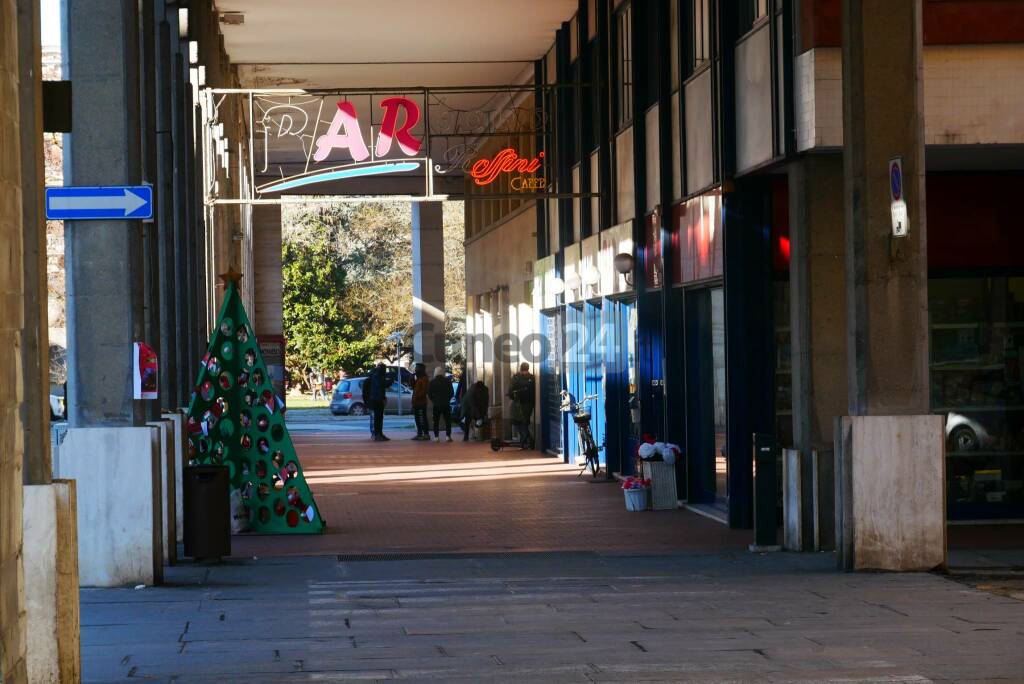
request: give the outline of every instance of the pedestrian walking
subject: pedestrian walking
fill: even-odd
[[[373,412],[373,441],[391,441],[383,432],[383,421],[387,398],[386,392],[388,384],[386,374],[386,366],[382,363],[378,363],[371,373],[366,383],[369,387],[367,393],[367,404]]]
[[[532,448],[532,437],[530,429],[535,402],[535,386],[534,377],[530,372],[528,363],[524,362],[520,365],[519,372],[513,376],[507,396],[512,400],[512,422],[518,433],[520,445],[522,449]]]
[[[412,400],[412,405],[417,433],[412,439],[416,441],[422,441],[429,440],[429,427],[427,415],[428,407],[428,389],[430,381],[427,375],[425,363],[417,363],[415,367]]]
[[[446,442],[452,442],[452,422],[450,402],[454,395],[452,384],[446,376],[444,366],[438,366],[434,372],[434,378],[430,381],[428,389],[429,398],[433,406],[434,441],[439,442],[440,421],[443,417],[445,422]]]

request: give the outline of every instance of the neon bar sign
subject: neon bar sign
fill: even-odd
[[[317,170],[278,180],[258,188],[259,192],[278,192],[332,180],[407,172],[419,169],[420,161],[386,161],[382,159],[391,153],[396,143],[399,151],[408,158],[417,156],[423,146],[423,141],[414,136],[412,131],[422,118],[420,108],[416,102],[406,97],[392,97],[381,100],[380,105],[384,112],[380,128],[372,154],[365,140],[354,102],[343,100],[337,101],[337,109],[326,132],[316,138],[310,161],[318,163],[324,162],[337,150],[347,150],[353,161],[321,170]]]
[[[385,111],[375,150],[376,157],[384,157],[390,152],[393,140],[397,139],[400,150],[407,156],[411,157],[417,155],[423,143],[410,133],[420,120],[420,111],[418,105],[412,100],[402,97],[394,97],[382,100],[380,106]],[[314,161],[320,162],[326,159],[334,149],[348,149],[355,162],[363,162],[371,156],[365,143],[354,103],[340,100],[337,104],[337,110],[326,134],[319,137],[316,142],[317,149],[313,156]],[[404,110],[406,116],[402,126],[398,127],[399,110]]]
[[[473,164],[470,170],[470,175],[477,186],[485,186],[491,184],[503,173],[534,173],[540,169],[545,155],[543,151],[531,160],[527,158],[519,157],[518,153],[512,148],[506,148],[490,159],[480,159]],[[524,183],[517,184],[524,190],[526,181],[539,181],[545,179],[521,179]]]

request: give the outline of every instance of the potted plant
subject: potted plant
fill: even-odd
[[[642,511],[647,509],[648,493],[651,483],[649,479],[638,478],[632,476],[625,478],[622,482],[622,489],[624,494],[626,507],[628,511]]]

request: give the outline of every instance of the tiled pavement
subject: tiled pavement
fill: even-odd
[[[457,429],[454,443],[412,442],[410,430],[385,429],[393,439],[386,443],[371,442],[362,430],[339,432],[293,432],[292,436],[307,479],[328,526],[325,534],[314,537],[235,537],[232,552],[239,557],[291,554],[342,554],[384,552],[476,552],[595,550],[705,550],[745,548],[752,539],[750,531],[732,531],[720,524],[684,510],[637,513],[626,512],[621,491],[615,483],[594,483],[588,474],[577,479],[578,469],[536,452],[507,449],[494,453],[485,443],[463,442]]]
[[[368,443],[358,431],[342,434],[295,431],[300,455],[330,529],[318,537],[234,539],[235,559],[216,566],[183,565],[168,569],[165,587],[82,591],[83,674],[86,682],[299,682],[377,680],[496,682],[1024,682],[1024,603],[1005,591],[984,592],[940,575],[838,574],[830,554],[750,554],[744,550],[750,536],[684,511],[626,513],[616,485],[591,484],[552,459],[510,451],[494,454],[481,444]]]
[[[979,591],[937,575],[837,574],[825,555],[714,553],[615,555],[592,553],[476,555],[413,560],[341,562],[327,557],[235,561],[219,567],[178,567],[168,573],[168,587],[82,591],[84,681],[239,682],[318,682],[395,679],[425,682],[942,682],[1024,682],[1024,602]]]

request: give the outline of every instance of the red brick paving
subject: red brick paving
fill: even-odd
[[[375,443],[362,434],[330,433],[292,435],[305,473],[327,527],[326,534],[314,536],[235,536],[232,543],[235,556],[315,554],[549,551],[715,551],[746,548],[752,532],[732,529],[685,510],[627,513],[618,484],[592,483],[589,474],[577,479],[577,469],[536,452],[511,449],[493,453],[486,443],[410,442],[411,433],[393,432],[391,442]]]

